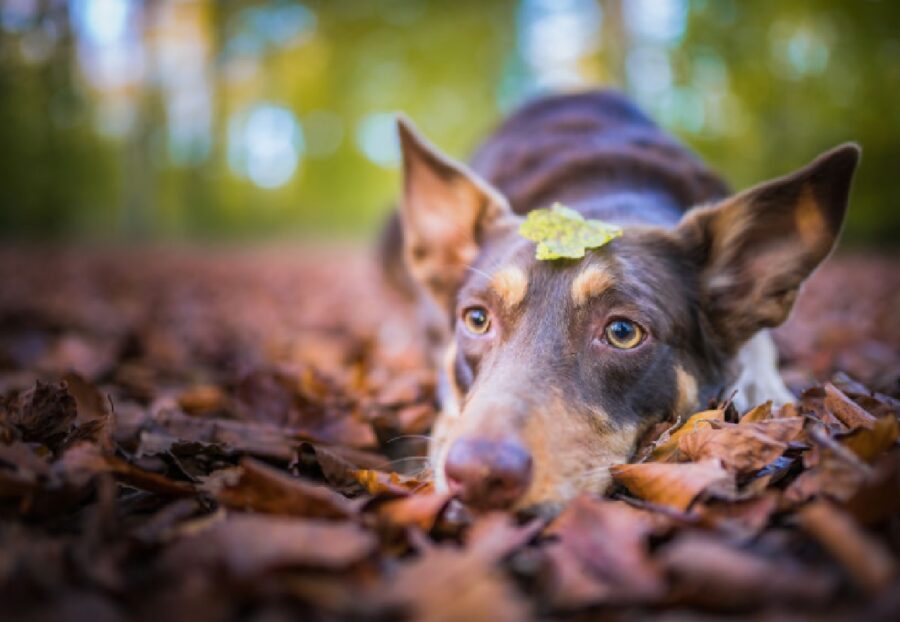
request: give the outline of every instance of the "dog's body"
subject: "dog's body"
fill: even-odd
[[[415,298],[442,372],[442,414],[432,434],[431,456],[438,486],[452,488],[473,505],[516,508],[560,503],[583,490],[603,491],[609,483],[608,465],[629,460],[641,432],[658,421],[681,416],[736,387],[739,403],[791,399],[777,374],[774,347],[765,330],[785,320],[801,283],[832,248],[840,227],[859,149],[845,145],[797,173],[727,199],[728,187],[698,160],[619,95],[603,92],[547,98],[528,105],[510,118],[475,155],[470,170],[441,156],[405,123],[400,124],[405,180],[403,204],[385,239],[385,264],[392,281]],[[588,217],[623,226],[625,235],[577,260],[537,261],[533,244],[517,234],[522,214],[560,202]]]

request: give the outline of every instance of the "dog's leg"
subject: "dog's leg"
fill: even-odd
[[[725,393],[726,397],[736,392],[734,399],[735,407],[741,412],[767,401],[772,401],[775,407],[794,401],[795,397],[786,387],[778,371],[778,356],[776,347],[769,332],[763,330],[750,339],[739,351],[735,362],[738,369],[738,377]]]

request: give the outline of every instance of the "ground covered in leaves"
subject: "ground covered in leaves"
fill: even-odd
[[[690,619],[740,616],[758,619],[900,619],[900,450],[897,443],[900,358],[900,279],[894,258],[837,257],[818,273],[801,298],[795,317],[778,333],[789,383],[802,397],[777,412],[763,404],[744,414],[719,404],[682,422],[662,424],[641,448],[636,463],[612,468],[617,485],[610,497],[582,496],[551,521],[497,514],[476,516],[430,487],[423,441],[434,415],[434,379],[410,334],[412,318],[379,290],[371,260],[356,249],[307,252],[218,250],[40,251],[7,248],[0,257],[0,617],[24,620],[367,620]]]

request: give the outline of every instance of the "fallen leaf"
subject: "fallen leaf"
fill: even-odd
[[[877,419],[859,406],[831,383],[826,383],[824,386],[825,396],[824,403],[829,412],[842,422],[851,431],[861,427],[869,429],[874,428]]]
[[[876,419],[872,427],[865,427],[861,426],[845,434],[836,436],[839,442],[865,461],[870,462],[881,455],[895,444],[898,438],[898,422],[896,416],[888,415]]]
[[[770,400],[751,409],[741,416],[739,423],[744,424],[756,423],[768,419],[772,416],[772,403]]]
[[[680,440],[685,435],[701,429],[710,428],[712,421],[724,421],[724,409],[719,409],[702,411],[692,415],[679,426],[676,424],[675,430],[662,435],[651,452],[649,460],[659,462],[664,462],[672,460],[677,452]]]
[[[835,581],[829,574],[787,563],[783,559],[773,560],[735,548],[708,535],[688,533],[664,547],[659,555],[659,561],[673,579],[672,593],[676,603],[690,603],[728,609],[746,608],[759,605],[763,596],[767,604],[788,603],[804,603],[808,605],[821,605],[834,593]]]
[[[728,495],[733,489],[733,479],[716,458],[696,463],[682,463],[678,464],[652,463],[614,465],[610,467],[610,472],[614,480],[623,485],[638,498],[657,504],[673,507],[682,511],[687,510],[700,494],[708,491]]]
[[[167,496],[182,496],[194,494],[196,489],[188,483],[176,481],[162,475],[143,469],[115,456],[106,455],[99,446],[83,442],[66,449],[62,456],[53,464],[52,472],[60,480],[74,486],[82,486],[98,475],[109,473],[115,475],[117,479],[134,487]]]
[[[426,494],[433,491],[433,483],[413,477],[404,476],[394,472],[387,472],[368,469],[361,469],[354,472],[355,477],[368,493],[374,495],[383,494],[406,495],[415,493],[420,494]]]
[[[216,411],[221,409],[226,405],[227,397],[220,387],[213,385],[204,384],[195,386],[182,392],[178,397],[178,403],[181,408],[190,414],[197,415]]]
[[[451,498],[449,494],[432,492],[428,494],[420,494],[404,497],[380,500],[375,507],[375,511],[379,520],[383,523],[396,527],[404,527],[415,526],[427,533],[433,528],[441,512],[447,505]]]
[[[727,501],[715,499],[699,504],[696,508],[704,525],[726,532],[739,539],[748,540],[758,535],[768,524],[772,516],[778,508],[779,496],[771,491],[758,496],[734,501]]]
[[[888,587],[897,575],[897,565],[890,552],[862,530],[853,522],[852,518],[828,502],[818,501],[811,504],[801,510],[797,516],[800,525],[819,540],[824,547],[842,563],[857,584],[870,593],[874,594]]]
[[[553,605],[558,608],[572,609],[600,603],[613,603],[618,604],[655,602],[665,593],[665,584],[659,570],[649,556],[648,536],[655,530],[654,520],[649,512],[638,510],[621,501],[611,501],[581,496],[567,506],[563,513],[548,527],[548,534],[556,536],[559,541],[546,549],[551,560],[555,576],[547,589]]]
[[[739,474],[748,473],[762,468],[781,456],[788,447],[788,442],[798,437],[803,427],[803,421],[800,417],[763,421],[754,423],[724,424],[718,429],[707,427],[682,435],[679,439],[678,448],[680,453],[689,460],[696,461],[711,459],[719,459],[725,468]]]
[[[265,572],[285,568],[308,567],[336,570],[361,561],[373,551],[376,545],[374,536],[353,523],[328,522],[273,516],[234,514],[202,531],[178,541],[165,555],[165,563],[172,569],[222,566],[234,577],[247,579]]]
[[[613,239],[622,235],[622,229],[615,225],[594,219],[586,219],[578,212],[557,202],[550,208],[530,210],[519,228],[520,235],[537,243],[535,259],[542,260],[550,260],[564,258],[579,258],[584,257],[586,250],[598,248],[606,244]]]
[[[489,514],[480,519],[478,528],[474,529],[468,546],[462,549],[448,546],[428,547],[415,559],[401,566],[391,580],[379,588],[378,600],[386,607],[407,611],[412,619],[428,622],[449,622],[459,620],[478,622],[518,622],[532,618],[529,606],[518,594],[513,584],[497,567],[499,560],[532,537],[540,526],[534,524],[519,528],[511,524],[508,517],[501,514]]]
[[[236,509],[251,510],[271,514],[298,516],[313,518],[344,518],[353,514],[353,505],[349,500],[328,488],[293,477],[251,458],[244,458],[238,467],[222,477],[213,477],[204,484],[204,488],[223,504]]]
[[[76,401],[68,391],[65,383],[49,384],[38,381],[33,388],[19,398],[17,407],[13,408],[8,416],[9,422],[16,427],[25,441],[42,443],[52,450],[58,449],[71,429],[77,417]]]
[[[874,524],[885,520],[892,515],[900,513],[900,455],[895,452],[884,456],[876,463],[875,472],[860,485],[852,496],[847,499],[843,507],[848,512],[857,520],[866,525]]]

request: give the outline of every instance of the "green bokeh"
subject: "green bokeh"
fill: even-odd
[[[222,239],[318,235],[369,236],[381,221],[398,187],[398,170],[373,163],[357,146],[357,128],[366,115],[404,110],[437,145],[463,159],[508,109],[537,90],[538,81],[522,54],[522,4],[515,2],[322,1],[305,4],[315,19],[314,33],[306,41],[264,46],[254,57],[253,80],[240,90],[229,85],[231,43],[248,11],[284,7],[292,3],[210,2],[204,14],[210,48],[207,72],[213,96],[209,148],[190,164],[173,157],[167,146],[168,121],[164,89],[146,79],[130,99],[134,119],[127,133],[112,138],[96,130],[103,109],[78,60],[76,35],[64,7],[46,1],[27,26],[0,29],[0,228],[5,238]],[[590,84],[613,86],[630,92],[666,127],[696,149],[738,188],[790,171],[836,143],[853,139],[864,146],[863,164],[854,190],[845,243],[895,246],[900,238],[900,211],[894,205],[900,181],[900,4],[884,1],[791,0],[748,2],[690,1],[684,35],[663,45],[672,74],[664,95],[643,92],[628,70],[628,54],[644,43],[626,29],[622,1],[600,1],[603,18],[595,46],[578,61]],[[263,189],[230,170],[227,149],[229,119],[256,102],[272,102],[290,109],[302,124],[322,110],[340,123],[343,139],[328,157],[304,157],[292,179],[276,189]],[[56,26],[52,45],[38,61],[23,52],[27,39],[51,20]],[[133,4],[149,24],[155,4]],[[152,33],[140,32],[138,40],[152,41]]]

